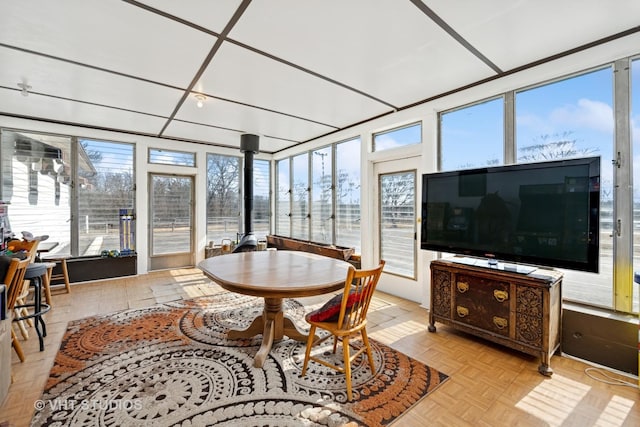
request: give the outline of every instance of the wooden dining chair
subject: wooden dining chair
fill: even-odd
[[[39,242],[38,240],[20,240],[16,239],[14,240],[10,240],[7,244],[8,249],[14,253],[23,253],[23,255],[30,263],[34,263],[37,255],[37,249]],[[26,319],[26,320],[16,322],[22,336],[25,340],[29,338],[29,334],[26,326],[33,327],[34,325],[31,319]],[[26,300],[29,294],[29,287],[25,286],[22,291],[22,292],[17,298],[16,306],[24,305],[26,304]],[[16,308],[16,316],[26,316],[28,313],[25,308]]]
[[[26,284],[24,278],[27,267],[30,262],[29,258],[22,260],[15,258],[11,260],[3,281],[3,282],[7,287],[7,313],[13,313],[18,297],[22,294]],[[12,344],[21,362],[25,361],[25,357],[20,344],[12,328],[11,329],[11,336]]]
[[[384,267],[385,261],[381,260],[379,266],[373,269],[360,270],[350,267],[347,275],[343,292],[335,296],[320,308],[306,315],[305,320],[310,324],[310,328],[301,376],[305,376],[309,360],[312,360],[325,366],[345,374],[348,401],[352,401],[351,376],[351,363],[358,357],[366,352],[371,370],[374,373],[374,362],[366,330],[367,320],[367,313],[372,297]],[[311,354],[312,347],[332,337],[334,338],[333,353],[336,353],[338,341],[342,341],[343,357],[343,366],[339,366],[317,356]],[[362,338],[363,346],[352,355],[349,347],[351,338],[358,335]],[[330,334],[316,339],[315,334],[317,328],[326,330]]]
[[[30,262],[35,262],[37,254],[37,250],[39,242],[38,240],[32,240],[28,241],[15,239],[7,242],[8,249],[15,253],[23,252],[25,257],[29,259]]]

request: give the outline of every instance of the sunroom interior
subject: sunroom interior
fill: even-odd
[[[157,0],[109,2],[69,0],[62,2],[7,2],[0,13],[0,158],[2,202],[7,203],[9,225],[18,238],[24,229],[58,244],[50,251],[77,263],[76,283],[198,265],[215,248],[238,243],[245,232],[242,135],[258,135],[260,148],[253,159],[252,230],[260,240],[275,235],[332,246],[352,247],[364,266],[387,261],[378,290],[430,307],[430,261],[453,255],[420,249],[422,173],[589,156],[601,157],[599,273],[563,270],[563,353],[633,376],[638,376],[638,284],[634,283],[634,271],[640,271],[640,200],[633,183],[640,180],[640,56],[640,4],[631,0],[609,3],[596,0],[553,2],[449,2],[436,0],[320,2],[238,0],[188,3]],[[107,259],[116,262],[103,277],[95,267],[82,269],[81,264]]]

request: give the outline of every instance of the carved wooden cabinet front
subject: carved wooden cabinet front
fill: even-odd
[[[466,265],[446,260],[439,260],[431,262],[431,302],[429,318],[429,331],[436,332],[435,321],[440,322],[464,331],[527,353],[540,356],[541,363],[538,369],[543,375],[551,375],[552,371],[549,365],[551,355],[558,349],[560,341],[560,322],[561,274],[554,271],[537,270],[529,274],[523,274]]]
[[[515,339],[536,347],[542,347],[543,333],[544,297],[542,289],[529,286],[524,286],[516,285],[516,310],[515,314],[516,328],[516,332]]]
[[[451,297],[451,274],[445,270],[434,270],[432,273],[432,298],[431,311],[435,314],[446,317],[450,316],[452,300]]]

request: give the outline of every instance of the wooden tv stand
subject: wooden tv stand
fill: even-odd
[[[561,342],[561,290],[562,272],[539,269],[528,274],[464,264],[447,260],[431,261],[431,299],[428,331],[436,332],[435,322],[437,321],[474,335],[541,358],[538,370],[542,375],[551,376],[553,372],[550,366],[551,355],[558,350]]]

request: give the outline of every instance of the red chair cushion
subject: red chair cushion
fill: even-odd
[[[338,320],[342,301],[343,293],[341,293],[333,297],[321,307],[309,313],[308,318],[309,320],[317,322],[330,322]],[[361,294],[352,290],[347,301],[347,312],[361,298]]]

